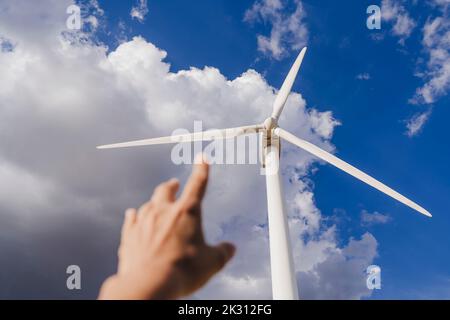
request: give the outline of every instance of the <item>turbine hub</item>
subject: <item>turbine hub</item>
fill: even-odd
[[[278,127],[277,120],[271,117],[270,117],[266,119],[263,124],[265,129],[268,131],[270,131],[275,128]]]

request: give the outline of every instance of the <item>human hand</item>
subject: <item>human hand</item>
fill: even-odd
[[[209,167],[207,163],[203,161],[199,164],[195,164],[191,175],[180,197],[176,200],[176,194],[179,188],[178,180],[172,179],[159,185],[154,191],[150,200],[138,209],[127,209],[122,229],[121,241],[118,253],[119,260],[117,273],[106,280],[100,289],[99,299],[174,299],[189,295],[201,287],[229,261],[234,254],[235,248],[231,243],[222,243],[215,246],[211,246],[205,243],[201,222],[201,203],[207,186]]]

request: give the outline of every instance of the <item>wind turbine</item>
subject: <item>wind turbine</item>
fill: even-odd
[[[430,213],[422,207],[394,190],[351,165],[313,144],[290,133],[278,126],[278,120],[290,93],[294,82],[303,60],[307,48],[305,47],[301,51],[290,70],[274,102],[272,114],[261,124],[241,127],[210,131],[140,140],[100,146],[96,148],[101,149],[118,148],[197,141],[209,141],[217,139],[229,139],[242,135],[262,133],[261,161],[266,170],[266,179],[270,248],[273,299],[298,299],[298,290],[290,242],[287,217],[285,213],[282,188],[279,169],[280,153],[280,138],[285,140],[338,168],[426,216],[431,217]]]

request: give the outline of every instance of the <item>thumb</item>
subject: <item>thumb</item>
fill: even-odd
[[[210,248],[212,248],[214,262],[215,272],[217,272],[223,268],[231,259],[234,255],[236,250],[235,246],[233,244],[226,242],[224,242]]]

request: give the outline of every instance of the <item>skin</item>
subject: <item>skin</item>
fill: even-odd
[[[209,169],[208,164],[200,158],[194,166],[192,173],[180,197],[177,199],[176,194],[179,188],[179,183],[177,179],[172,179],[161,184],[156,188],[150,200],[142,205],[138,210],[132,209],[126,210],[118,253],[119,260],[117,273],[105,280],[100,290],[99,299],[176,299],[188,296],[207,283],[209,279],[222,269],[234,254],[235,248],[232,244],[227,243],[211,246],[205,243],[201,222],[201,205],[207,185]]]

